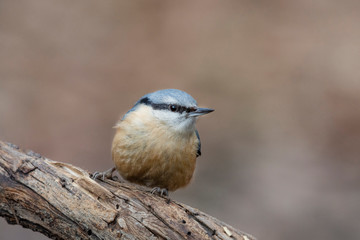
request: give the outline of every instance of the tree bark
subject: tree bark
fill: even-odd
[[[153,195],[146,188],[128,183],[122,183],[111,180],[92,180],[88,172],[72,165],[51,160],[31,151],[24,151],[15,145],[0,141],[0,216],[4,217],[9,224],[18,224],[42,233],[52,239],[228,239],[251,240],[255,238],[228,225],[198,210],[169,199]]]

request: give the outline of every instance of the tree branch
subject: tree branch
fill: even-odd
[[[229,239],[250,240],[255,239],[250,235],[242,232],[198,210],[172,200],[153,195],[143,187],[127,183],[121,183],[111,180],[95,181],[90,178],[88,172],[72,165],[53,161],[43,157],[39,154],[29,151],[24,152],[15,145],[0,141],[0,216],[4,217],[9,224],[18,224],[39,232],[53,239],[195,239]]]

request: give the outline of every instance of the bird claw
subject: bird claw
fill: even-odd
[[[151,191],[152,194],[155,194],[163,197],[167,197],[169,196],[168,191],[168,189],[166,188],[154,187]]]
[[[94,172],[91,177],[91,178],[95,180],[98,179],[102,179],[104,181],[106,179],[112,179],[112,175],[113,173],[116,169],[115,167],[112,168],[107,170],[103,172]]]

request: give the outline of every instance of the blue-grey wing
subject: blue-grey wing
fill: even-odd
[[[199,141],[198,145],[197,154],[196,156],[198,157],[201,156],[201,144],[199,132],[196,130],[195,131],[196,135]]]

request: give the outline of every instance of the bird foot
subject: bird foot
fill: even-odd
[[[96,179],[102,179],[104,181],[106,179],[113,179],[112,175],[113,173],[116,169],[115,167],[112,168],[107,170],[103,172],[94,172],[91,177],[91,178],[95,180]]]
[[[166,188],[154,187],[151,191],[152,194],[155,194],[163,197],[167,197],[169,196],[168,191],[168,189]]]

